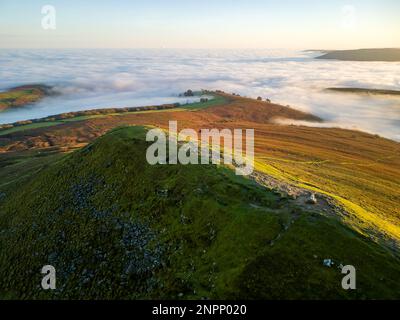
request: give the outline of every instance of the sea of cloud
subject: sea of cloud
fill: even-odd
[[[329,93],[323,90],[328,87],[359,87],[400,90],[400,63],[372,62],[349,62],[313,59],[319,53],[281,50],[169,50],[165,49],[149,50],[130,49],[122,50],[8,50],[0,50],[0,90],[24,84],[39,83],[52,85],[61,95],[47,98],[39,103],[29,107],[12,110],[0,114],[0,123],[5,123],[46,116],[63,112],[97,108],[135,106],[187,101],[177,95],[187,89],[218,89],[230,92],[235,92],[252,97],[263,96],[276,102],[316,114],[326,120],[325,126],[331,126],[364,130],[400,141],[400,99],[396,98],[335,93]]]

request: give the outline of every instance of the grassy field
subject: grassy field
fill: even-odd
[[[41,122],[28,124],[21,126],[11,128],[2,130],[0,131],[0,135],[5,135],[20,131],[28,130],[32,129],[41,128],[58,125],[64,123],[61,121],[51,121],[47,122]]]
[[[215,96],[214,98],[210,98],[207,102],[198,102],[185,104],[181,106],[165,110],[134,111],[128,112],[117,113],[97,114],[91,115],[77,116],[60,120],[48,121],[42,121],[26,124],[15,126],[8,128],[0,129],[0,136],[5,135],[16,132],[39,128],[52,126],[70,122],[80,121],[92,119],[101,118],[109,116],[125,116],[131,114],[152,113],[163,112],[170,112],[189,111],[187,110],[195,111],[222,104],[226,102],[225,98],[221,96]]]
[[[191,103],[187,105],[183,105],[181,108],[181,109],[186,110],[191,110],[193,111],[205,109],[210,107],[220,105],[226,103],[226,101],[227,101],[225,97],[218,95],[217,95],[210,99],[208,101],[204,102]]]
[[[68,155],[58,156],[52,154],[42,155],[43,165],[39,170],[31,161],[30,175],[1,186],[0,215],[0,297],[26,299],[158,299],[166,298],[189,299],[209,298],[218,299],[394,299],[399,297],[400,261],[387,250],[350,229],[336,218],[313,211],[306,211],[290,202],[287,197],[261,187],[251,180],[236,176],[230,169],[209,165],[162,165],[150,166],[144,157],[149,143],[144,141],[144,130],[141,126],[115,129],[84,148]],[[40,268],[45,264],[53,264],[57,270],[57,289],[50,292],[37,289],[41,279]],[[346,291],[341,288],[342,273],[337,267],[340,263],[354,265],[357,269],[357,291]],[[24,166],[22,154],[21,159],[8,165],[16,171]],[[323,266],[324,258],[334,259],[335,266],[330,268]],[[37,160],[37,154],[32,153],[24,157]]]

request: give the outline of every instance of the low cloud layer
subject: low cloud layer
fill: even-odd
[[[4,123],[56,114],[63,112],[97,108],[135,106],[182,101],[176,94],[189,88],[196,89],[219,89],[253,97],[262,96],[282,104],[287,104],[299,109],[313,113],[325,119],[327,123],[337,127],[354,128],[380,134],[390,138],[400,140],[400,98],[360,96],[348,94],[322,92],[325,87],[359,87],[400,90],[400,63],[368,62],[353,62],[314,60],[311,53],[276,50],[247,51],[161,50],[0,50],[0,90],[23,84],[34,83],[41,83],[55,86],[63,95],[46,99],[34,106],[11,111],[0,114],[0,123]]]

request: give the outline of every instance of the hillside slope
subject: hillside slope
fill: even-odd
[[[124,298],[178,298],[313,299],[400,298],[400,261],[386,250],[348,228],[333,216],[325,216],[319,212],[305,211],[291,203],[288,199],[258,185],[254,182],[234,175],[229,169],[208,165],[147,165],[145,153],[148,143],[143,140],[145,130],[141,127],[117,128],[86,147],[62,158],[56,157],[40,170],[23,180],[16,180],[3,189],[0,199],[0,298],[85,298],[108,299]],[[354,265],[357,270],[357,291],[346,291],[341,288],[342,275],[337,267],[340,263]],[[57,269],[57,289],[52,292],[40,290],[42,265],[51,264]],[[331,269],[322,265],[325,258],[333,259],[335,264]]]
[[[57,122],[51,126],[46,122],[33,124],[44,126],[35,129],[27,125],[0,131],[0,185],[19,178],[22,171],[26,176],[37,169],[44,155],[70,151],[81,148],[109,130],[122,125],[150,125],[168,129],[168,120],[177,121],[179,128],[192,128],[197,131],[204,128],[232,129],[245,128],[255,129],[255,150],[256,170],[280,180],[329,196],[349,214],[343,217],[351,227],[390,247],[399,254],[400,242],[400,217],[398,206],[400,199],[400,143],[363,132],[336,128],[324,128],[275,124],[273,118],[301,119],[308,121],[319,121],[315,116],[275,104],[218,92],[213,92],[216,98],[210,102],[184,106],[170,110],[114,113],[103,115],[78,116]]]

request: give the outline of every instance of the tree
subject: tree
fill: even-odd
[[[187,90],[184,94],[185,97],[190,97],[194,96],[194,95],[193,91],[189,89],[190,90]]]

